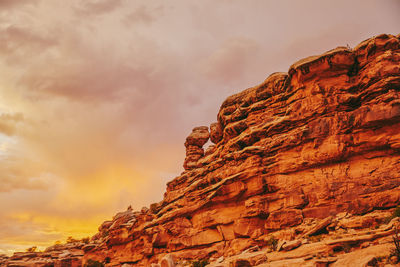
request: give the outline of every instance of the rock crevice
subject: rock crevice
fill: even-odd
[[[139,266],[146,266],[159,262],[167,254],[172,254],[175,259],[192,259],[229,257],[251,247],[264,248],[268,246],[268,236],[278,232],[291,238],[311,236],[332,227],[332,218],[344,212],[356,216],[379,210],[395,207],[400,201],[400,43],[399,36],[383,34],[364,41],[353,49],[341,47],[329,51],[321,55],[307,58],[294,63],[287,73],[273,73],[261,84],[229,97],[222,104],[215,123],[194,128],[185,141],[186,153],[183,173],[168,183],[163,201],[139,212],[127,211],[102,224],[90,244],[84,246],[84,261],[93,260],[103,262],[107,259],[111,267],[126,262]],[[290,250],[302,245],[297,239],[282,244],[282,250]],[[326,219],[312,228],[306,227],[309,220]],[[203,147],[210,139],[213,144],[205,152]]]

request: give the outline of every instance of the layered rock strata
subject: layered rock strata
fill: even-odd
[[[195,127],[192,131],[192,132],[187,138],[185,143],[186,151],[186,157],[184,163],[184,169],[186,170],[190,170],[199,167],[198,162],[204,155],[204,151],[203,147],[207,142],[209,139],[209,134],[208,127],[206,126],[202,126],[198,127]]]
[[[73,242],[71,243],[63,244],[59,244],[48,247],[45,251],[41,252],[17,252],[10,257],[0,255],[0,266],[15,267],[27,266],[32,267],[62,267],[66,266],[71,267],[78,267],[82,266],[82,260],[84,253],[82,248],[86,243],[80,242]]]
[[[135,214],[135,220],[108,228],[103,225],[94,239],[94,244],[85,249],[85,259],[107,260],[113,265],[128,263],[140,266],[156,262],[169,252],[179,259],[204,258],[233,255],[252,245],[266,246],[261,237],[282,229],[299,225],[309,218],[325,218],[344,211],[353,214],[363,214],[378,209],[386,209],[397,205],[400,197],[400,44],[398,36],[380,35],[363,42],[353,49],[338,47],[319,56],[310,57],[293,64],[287,73],[273,73],[261,84],[229,97],[224,101],[218,114],[218,121],[210,126],[211,134],[206,127],[196,127],[186,140],[187,155],[184,166],[185,171],[169,183],[163,201],[152,206],[151,210]],[[205,154],[202,147],[210,137],[215,144]]]
[[[176,260],[228,258],[251,247],[266,248],[269,244],[269,237],[274,234],[288,241],[280,244],[282,249],[294,249],[302,244],[295,240],[316,234],[332,226],[333,218],[340,218],[342,224],[351,223],[338,215],[345,212],[352,218],[378,210],[384,210],[397,206],[400,198],[400,41],[398,36],[384,34],[364,41],[353,49],[339,47],[320,55],[303,59],[292,65],[287,73],[273,73],[261,84],[229,97],[222,104],[216,122],[209,126],[195,127],[185,142],[186,154],[183,173],[167,184],[167,189],[163,200],[137,212],[130,210],[116,215],[113,219],[102,224],[90,244],[84,246],[84,261],[95,260],[110,266],[149,266],[158,262],[168,254]],[[204,152],[203,146],[210,139],[213,144]],[[313,227],[306,227],[311,220],[316,222]]]

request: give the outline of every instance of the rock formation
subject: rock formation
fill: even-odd
[[[25,266],[33,266],[37,267],[41,266],[46,267],[61,267],[65,266],[72,267],[77,267],[82,266],[82,260],[84,253],[82,249],[85,243],[77,241],[65,244],[57,244],[47,248],[44,252],[16,252],[13,256],[9,257],[3,256],[0,255],[0,266],[16,267]]]
[[[210,137],[207,126],[202,126],[198,127],[195,127],[192,131],[192,132],[187,138],[185,143],[186,151],[186,157],[184,163],[184,169],[187,170],[193,169],[197,167],[198,160],[204,156],[204,151],[203,147],[205,143],[209,140],[209,135]]]
[[[151,213],[138,214],[134,225],[122,226],[106,235],[97,247],[86,250],[85,259],[93,258],[102,261],[107,257],[115,264],[123,262],[142,264],[155,262],[167,253],[172,253],[177,259],[206,258],[232,255],[252,245],[266,246],[256,240],[272,232],[302,224],[307,218],[323,218],[345,212],[360,214],[396,206],[400,196],[400,96],[400,42],[397,36],[381,35],[363,42],[353,49],[340,47],[318,56],[306,58],[292,65],[287,73],[276,73],[267,78],[263,83],[228,98],[224,101],[218,114],[218,122],[210,125],[211,135],[206,127],[196,127],[186,140],[187,154],[182,175],[169,182],[164,198]],[[203,146],[209,138],[217,145],[205,156]]]
[[[364,41],[353,49],[340,47],[320,55],[301,60],[292,65],[287,73],[273,73],[261,84],[229,97],[222,104],[216,122],[207,127],[196,127],[186,140],[185,172],[168,183],[163,200],[140,212],[127,211],[102,224],[90,244],[83,247],[84,253],[83,261],[94,260],[114,266],[119,265],[148,266],[159,263],[168,253],[176,261],[196,259],[214,259],[214,266],[223,266],[228,258],[233,266],[253,266],[268,261],[283,266],[301,266],[317,252],[328,253],[343,251],[344,244],[359,245],[393,235],[394,221],[387,229],[379,228],[388,212],[384,210],[398,206],[400,196],[400,37],[383,34]],[[339,233],[341,229],[359,231],[371,225],[379,229],[369,234],[361,232],[319,245],[305,243],[314,235]],[[325,266],[336,261],[346,263],[347,258],[325,257],[312,262],[320,266]],[[281,241],[277,252],[266,255],[264,249],[271,245],[271,236]],[[234,256],[256,246],[258,251],[245,253],[256,257],[252,260]],[[215,144],[204,151],[203,146],[210,139]],[[281,255],[298,260],[287,263],[287,259]],[[297,258],[288,254],[300,251]]]

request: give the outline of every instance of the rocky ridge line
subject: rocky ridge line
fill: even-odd
[[[261,84],[229,97],[222,104],[215,123],[194,128],[186,141],[185,171],[169,183],[163,200],[137,212],[130,210],[117,214],[112,221],[103,222],[90,244],[81,247],[84,252],[83,261],[95,260],[109,266],[150,266],[163,260],[170,267],[173,261],[182,263],[195,259],[209,259],[213,264],[243,266],[269,265],[286,252],[267,252],[271,238],[282,241],[281,248],[289,247],[293,252],[308,249],[307,240],[321,230],[330,238],[341,229],[358,231],[368,228],[369,224],[356,227],[337,226],[352,218],[371,217],[375,227],[386,227],[381,215],[399,204],[400,194],[400,36],[382,34],[364,41],[353,49],[339,47],[321,55],[303,59],[292,65],[287,73],[273,73]],[[329,241],[321,251],[326,262],[316,262],[313,253],[303,253],[303,257],[295,257],[301,264],[333,264],[333,259],[328,259],[330,253],[341,255],[342,251],[334,251],[335,241]],[[365,242],[388,242],[387,237],[393,233],[393,222],[389,230],[372,233],[370,237],[354,241],[340,240],[359,250]],[[262,255],[261,260],[235,263],[231,259],[249,249],[256,247]],[[204,151],[203,146],[210,139],[214,144]],[[353,238],[363,232],[354,232]]]

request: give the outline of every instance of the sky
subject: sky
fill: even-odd
[[[185,153],[184,142],[193,127],[215,123],[219,108],[225,98],[261,82],[273,72],[287,71],[290,65],[301,58],[322,53],[338,46],[354,46],[365,39],[381,33],[400,34],[400,0],[394,0],[305,0],[299,1],[237,0],[148,0],[144,1],[130,0],[0,0],[0,254],[24,249],[35,245],[41,248],[65,240],[69,235],[78,238],[93,235],[101,223],[131,205],[135,209],[160,201],[165,191],[165,184],[181,173]]]

